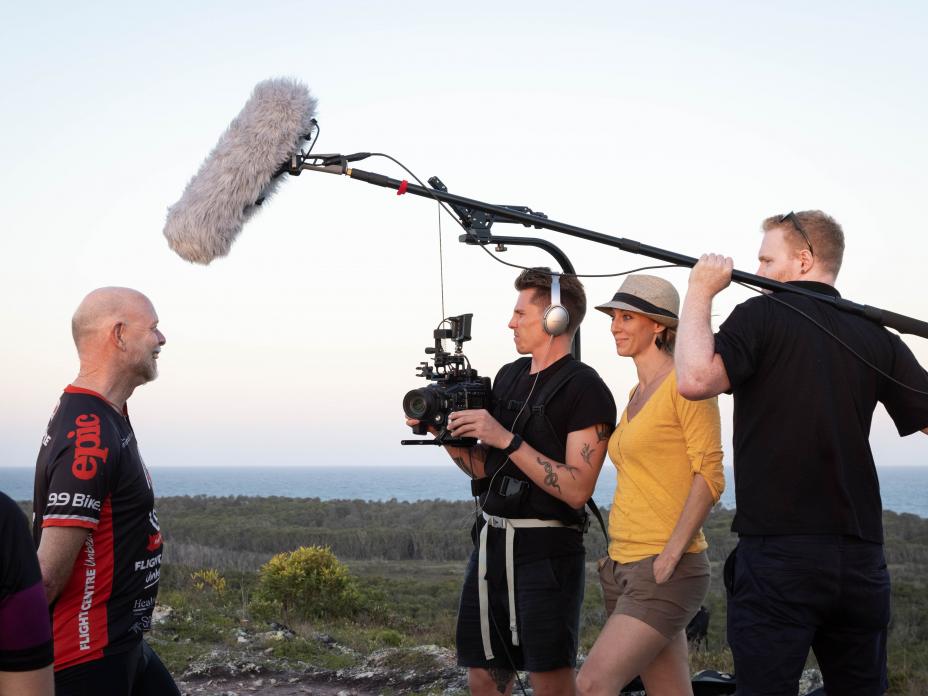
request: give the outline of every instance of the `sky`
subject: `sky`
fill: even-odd
[[[402,395],[426,383],[414,374],[441,316],[473,312],[473,340],[465,346],[472,364],[488,376],[516,356],[507,323],[515,300],[514,271],[456,240],[460,230],[430,202],[342,177],[311,173],[289,179],[244,230],[229,256],[205,267],[188,264],[170,251],[162,235],[166,212],[260,80],[289,76],[306,83],[319,101],[320,152],[384,151],[424,179],[438,174],[453,193],[501,204],[525,205],[567,223],[694,256],[711,250],[733,256],[738,269],[754,272],[762,218],[791,210],[823,209],[844,225],[848,247],[838,287],[849,299],[928,320],[926,223],[921,202],[928,187],[928,93],[925,89],[927,7],[923,3],[539,2],[400,3],[165,2],[140,6],[115,2],[18,4],[6,9],[0,33],[5,222],[0,239],[2,466],[32,466],[50,411],[78,370],[68,322],[85,293],[104,284],[134,286],[154,300],[166,338],[157,381],[139,388],[129,403],[133,423],[149,466],[406,465],[445,463],[437,448],[403,448]],[[636,380],[632,362],[616,356],[606,316],[591,310],[582,328],[583,358],[599,371],[622,404]],[[652,264],[651,260],[550,232],[532,231],[561,246],[581,273],[612,273]],[[900,438],[880,408],[871,438],[877,465],[928,464],[928,439]],[[499,257],[522,266],[551,263],[542,251],[512,247]],[[716,325],[751,292],[730,287],[714,303]],[[610,299],[620,279],[585,280],[590,305]],[[372,159],[361,168],[405,179],[388,160]],[[928,365],[928,339],[904,337],[923,365]],[[721,397],[725,443],[730,448],[730,397]],[[657,271],[684,291],[687,270]],[[525,235],[523,227],[496,225],[496,234]],[[439,236],[443,250],[444,310],[440,280]]]

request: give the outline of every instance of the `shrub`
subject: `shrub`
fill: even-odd
[[[198,570],[190,575],[194,588],[198,591],[203,591],[210,587],[215,593],[221,597],[224,593],[226,588],[226,580],[218,570],[210,568]]]
[[[395,647],[400,646],[403,642],[403,636],[397,631],[389,628],[385,628],[376,632],[373,637],[380,643],[386,646]]]
[[[279,604],[287,619],[332,618],[353,615],[360,607],[360,594],[356,581],[350,574],[347,567],[336,558],[329,547],[309,546],[275,555],[260,570],[256,598],[259,602]]]

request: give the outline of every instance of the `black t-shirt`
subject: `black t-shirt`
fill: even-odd
[[[160,575],[162,544],[150,476],[140,456],[135,436],[127,416],[118,414],[98,393],[68,386],[51,418],[38,456],[35,482],[33,535],[39,545],[43,528],[54,526],[76,526],[91,530],[77,557],[72,575],[52,608],[56,671],[133,648],[150,626]]]
[[[52,664],[52,638],[46,598],[39,567],[25,515],[9,497],[0,492],[0,671],[32,671]]]
[[[877,367],[900,382],[928,392],[928,375],[899,337],[872,321],[840,310],[827,303],[786,291],[753,298],[737,306],[715,336],[715,349],[724,362],[734,398],[734,464],[737,510],[731,529],[741,534],[845,534],[882,543],[882,511],[878,480],[868,439],[875,403],[882,402],[902,436],[928,426],[928,396],[901,387],[869,367],[836,340],[790,306],[805,312]],[[800,280],[792,284],[836,297],[838,293],[832,286]]]
[[[507,429],[520,433],[524,440],[542,454],[558,462],[566,461],[566,443],[568,434],[603,423],[613,428],[616,418],[616,407],[611,392],[592,367],[577,362],[568,354],[537,374],[530,374],[530,360],[504,366],[497,375],[493,385],[494,417]],[[493,485],[490,491],[482,496],[482,508],[489,514],[513,518],[555,519],[573,524],[583,520],[585,515],[540,488],[497,448],[489,448],[485,470]],[[541,529],[521,529],[516,532],[515,556],[522,561],[582,552],[582,535],[571,529],[545,528]],[[544,405],[544,416],[532,410],[544,395],[545,385],[571,363],[577,370]],[[521,487],[521,493],[504,498],[496,493],[504,486],[512,487]],[[514,381],[509,374],[502,378],[511,369],[520,370]],[[531,391],[532,396],[525,408],[520,409]],[[506,484],[506,477],[513,480],[513,484]]]

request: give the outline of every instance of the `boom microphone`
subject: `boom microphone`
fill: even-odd
[[[206,265],[218,257],[227,255],[242,227],[263,201],[273,194],[287,163],[311,131],[317,102],[306,86],[296,80],[280,78],[267,80],[258,84],[239,115],[234,119],[187,186],[178,202],[169,208],[163,233],[172,249],[185,260]]]

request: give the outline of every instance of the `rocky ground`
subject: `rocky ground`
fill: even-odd
[[[398,696],[410,694],[434,696],[463,696],[468,693],[465,671],[457,666],[454,651],[435,645],[382,649],[365,656],[322,633],[302,637],[328,653],[345,656],[353,666],[339,669],[327,669],[299,659],[277,657],[275,648],[301,639],[288,626],[272,623],[269,631],[254,633],[238,628],[233,633],[235,648],[217,647],[198,659],[191,661],[176,681],[184,696],[245,696],[251,694],[266,694],[270,696]],[[798,695],[810,694],[823,683],[818,670],[810,669],[803,672]],[[156,622],[163,623],[173,610],[165,606],[156,613]],[[527,675],[522,674],[527,696],[532,694]],[[628,696],[645,696],[643,691]]]
[[[467,693],[465,672],[456,666],[453,652],[437,646],[421,646],[413,649],[387,649],[371,654],[360,667],[337,670],[318,669],[306,664],[295,665],[272,659],[262,659],[246,653],[235,654],[217,650],[202,660],[192,664],[177,684],[185,696],[245,696],[249,694],[266,694],[270,696],[397,696],[408,694],[443,696],[462,696]],[[800,684],[799,695],[810,694],[823,683],[817,669],[804,671]],[[523,674],[527,696],[531,695],[531,689]],[[643,691],[628,696],[645,696]]]
[[[178,681],[182,693],[191,696],[242,696],[255,693],[282,696],[317,694],[321,696],[365,696],[413,694],[431,694],[448,696],[466,693],[466,679],[463,671],[456,666],[454,653],[438,646],[421,646],[413,649],[385,649],[372,654],[358,667],[336,670],[320,669],[304,663],[265,658],[244,652],[236,653],[217,650],[191,665]]]

